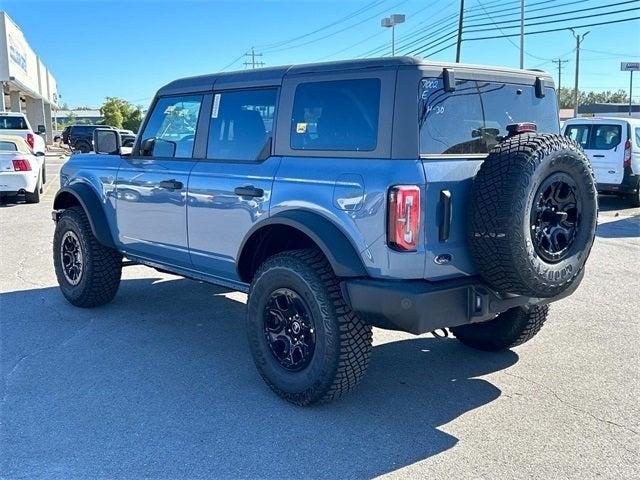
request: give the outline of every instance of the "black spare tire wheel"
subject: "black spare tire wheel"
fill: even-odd
[[[559,295],[571,285],[583,269],[593,244],[597,220],[597,194],[595,181],[589,161],[578,144],[567,137],[555,134],[520,134],[505,140],[493,148],[479,170],[472,185],[468,218],[468,239],[472,255],[479,272],[488,283],[499,292],[547,298]]]

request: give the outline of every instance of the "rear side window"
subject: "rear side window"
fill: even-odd
[[[471,80],[456,80],[456,90],[449,92],[444,91],[442,78],[422,79],[420,90],[420,107],[419,111],[420,147],[421,154],[485,154],[507,135],[506,125],[524,122],[534,122],[537,126],[537,131],[543,133],[559,133],[559,121],[555,91],[551,88],[546,88],[544,98],[536,98],[534,86]]]
[[[184,158],[192,158],[196,131],[203,95],[190,95],[188,96],[180,96],[160,98],[157,102],[142,135],[141,146],[141,155],[146,156]]]
[[[207,158],[227,160],[241,160],[252,161],[256,160],[261,152],[267,145],[267,140],[272,135],[277,94],[277,89],[257,89],[229,92],[215,93],[210,123],[208,139]]]
[[[16,116],[0,116],[0,130],[23,130],[28,129],[26,121],[24,117]]]
[[[295,150],[358,151],[375,151],[377,140],[381,84],[379,79],[355,79],[350,80],[304,83],[297,87],[295,94],[290,136],[290,147]]]
[[[622,137],[622,126],[613,124],[574,124],[566,126],[565,135],[579,143],[583,149],[590,150],[610,150],[615,148],[621,143]]]
[[[590,127],[587,125],[569,125],[565,131],[565,135],[578,143],[584,149],[589,149],[589,143]]]
[[[7,152],[5,151],[13,152],[17,151],[17,147],[15,143],[6,141],[0,141],[0,151]]]

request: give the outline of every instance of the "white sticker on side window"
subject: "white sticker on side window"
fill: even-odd
[[[220,104],[221,94],[215,94],[213,104],[212,113],[211,118],[218,118],[219,108]]]

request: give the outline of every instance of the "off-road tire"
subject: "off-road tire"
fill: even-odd
[[[42,178],[40,174],[37,182],[34,192],[25,192],[25,199],[26,203],[32,204],[39,203],[42,191]]]
[[[53,243],[53,257],[56,275],[61,290],[65,298],[72,304],[78,307],[87,308],[96,307],[109,303],[114,297],[120,284],[122,265],[122,256],[118,251],[101,245],[93,234],[89,221],[82,207],[72,207],[63,212],[57,222]],[[68,230],[72,231],[79,240],[83,258],[83,270],[78,285],[73,285],[67,279],[63,271],[61,249],[61,244],[63,237]]]
[[[338,280],[324,255],[316,249],[305,249],[285,252],[272,256],[260,266],[251,283],[247,308],[247,328],[249,345],[257,368],[263,379],[274,392],[287,401],[302,406],[336,399],[353,389],[359,382],[367,369],[372,345],[372,328],[355,315],[343,298]],[[301,371],[291,372],[279,365],[269,348],[264,332],[263,314],[267,299],[272,292],[280,288],[290,288],[302,297],[308,306],[316,329],[316,342],[315,351],[309,365]]]
[[[467,222],[468,241],[475,264],[479,272],[489,285],[499,292],[546,298],[558,295],[570,287],[582,271],[594,241],[597,218],[597,195],[595,179],[589,161],[578,144],[567,137],[555,134],[521,134],[505,140],[492,149],[480,168],[473,182],[471,191]],[[562,258],[556,262],[547,261],[537,254],[533,244],[530,221],[533,207],[539,193],[538,189],[548,179],[557,174],[565,174],[575,185],[576,203],[580,202],[580,218],[577,223],[575,237]]]
[[[450,328],[455,337],[464,344],[473,348],[486,351],[497,351],[509,349],[525,343],[538,333],[546,320],[549,309],[548,305],[528,307],[517,307],[506,311],[498,315],[495,319],[485,322],[464,325]]]
[[[628,195],[627,199],[629,203],[632,208],[636,208],[640,207],[640,181],[637,187],[637,191]]]

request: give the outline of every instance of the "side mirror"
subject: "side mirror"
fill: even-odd
[[[34,154],[36,157],[41,157],[45,156],[45,153],[41,151],[38,151],[34,152]]]
[[[120,155],[121,141],[119,132],[114,129],[95,129],[93,135],[94,152],[99,154]]]
[[[38,133],[38,134],[42,134],[46,133],[46,129],[44,125],[38,125],[37,129]]]

